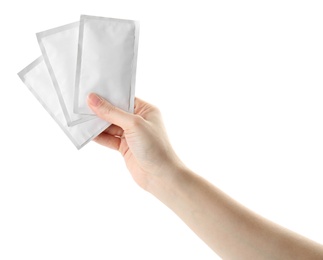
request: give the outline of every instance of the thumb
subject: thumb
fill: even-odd
[[[116,107],[110,103],[100,96],[94,93],[89,93],[87,101],[89,106],[97,116],[104,120],[108,122],[116,125],[119,126],[124,129],[129,127],[132,121],[133,117],[133,115],[122,110]]]

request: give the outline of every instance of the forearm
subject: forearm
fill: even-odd
[[[261,217],[239,204],[220,190],[199,176],[189,170],[184,168],[174,167],[162,178],[156,178],[150,182],[149,191],[173,211],[204,241],[217,253],[222,257],[226,259],[323,259],[323,251],[321,246],[301,236],[283,228]]]

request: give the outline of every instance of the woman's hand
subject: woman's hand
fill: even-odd
[[[98,136],[94,140],[100,144],[119,151],[124,158],[127,166],[134,179],[143,189],[148,190],[149,182],[154,178],[165,177],[166,173],[173,172],[169,170],[183,165],[172,148],[168,139],[161,117],[159,110],[155,107],[137,98],[135,100],[135,109],[134,114],[128,113],[114,106],[98,95],[93,93],[88,96],[88,104],[98,117],[113,124],[110,126]]]

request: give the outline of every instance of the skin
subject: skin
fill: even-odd
[[[142,188],[153,195],[172,210],[213,250],[224,259],[323,259],[323,246],[313,241],[276,224],[258,215],[237,202],[212,184],[187,168],[181,161],[172,148],[166,133],[159,110],[155,107],[137,98],[135,102],[135,113],[131,114],[116,108],[101,97],[93,93],[88,96],[88,105],[102,119],[112,123],[105,131],[95,138],[95,141],[102,145],[119,151],[123,157],[128,169],[136,183]]]

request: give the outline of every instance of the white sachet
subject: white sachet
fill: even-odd
[[[86,97],[90,92],[94,92],[102,96],[114,105],[128,112],[133,112],[134,104],[135,79],[136,73],[139,30],[139,23],[135,21],[82,15],[80,20],[78,53],[75,86],[75,91],[74,112],[81,114],[94,114],[86,103]]]
[[[37,33],[37,39],[54,86],[57,94],[68,125],[69,126],[75,125],[89,120],[95,118],[94,116],[76,114],[73,112],[74,100],[74,95],[75,77],[77,56],[77,52],[79,28],[79,22],[74,23]]]
[[[70,127],[68,127],[55,90],[45,63],[42,56],[40,57],[33,62],[20,72],[18,74],[24,83],[61,128],[78,149],[82,147],[91,140],[98,135],[111,124],[105,121],[98,118]]]

